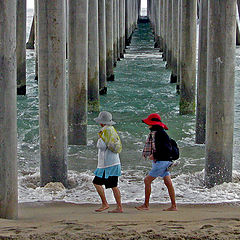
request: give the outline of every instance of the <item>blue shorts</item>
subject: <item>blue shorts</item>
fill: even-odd
[[[152,161],[152,168],[149,173],[150,176],[155,177],[159,177],[159,176],[163,178],[164,177],[170,175],[170,172],[166,169],[171,166],[172,162],[170,161],[158,161],[156,162]]]

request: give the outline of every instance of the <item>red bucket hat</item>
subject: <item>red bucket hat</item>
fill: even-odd
[[[158,125],[162,127],[167,130],[168,130],[168,128],[165,124],[161,122],[161,118],[159,114],[155,113],[150,114],[147,118],[141,121],[148,125]]]

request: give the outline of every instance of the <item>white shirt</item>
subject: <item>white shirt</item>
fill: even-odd
[[[97,143],[98,153],[98,164],[97,168],[105,168],[113,166],[120,164],[120,160],[119,155],[118,153],[114,153],[110,150],[107,147],[105,143],[102,139],[103,138],[99,138]]]

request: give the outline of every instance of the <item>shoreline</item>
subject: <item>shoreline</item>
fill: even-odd
[[[100,204],[80,204],[61,202],[33,202],[29,203],[19,203],[19,218],[16,220],[10,220],[0,219],[0,239],[70,239],[133,239],[206,239],[240,239],[240,203],[195,204],[178,204],[178,211],[167,212],[161,210],[170,204],[150,204],[150,210],[140,211],[135,209],[136,203],[123,204],[124,213],[109,213],[106,211],[99,213],[94,211]],[[115,209],[115,205],[111,204],[109,210]]]

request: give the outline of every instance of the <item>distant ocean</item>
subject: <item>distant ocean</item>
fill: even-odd
[[[147,16],[147,8],[142,8],[141,11],[140,15],[143,16]]]
[[[118,62],[114,71],[116,81],[108,83],[108,94],[101,97],[101,110],[111,111],[123,144],[123,151],[120,156],[122,164],[122,175],[119,182],[123,202],[142,202],[144,198],[144,185],[143,180],[151,167],[151,162],[141,159],[141,153],[148,131],[145,125],[140,121],[152,112],[158,112],[162,117],[163,122],[169,127],[168,134],[176,140],[180,147],[181,156],[179,165],[172,169],[172,176],[178,203],[195,203],[240,202],[240,196],[240,104],[239,100],[240,86],[240,48],[236,48],[236,67],[235,110],[233,175],[233,182],[224,184],[208,189],[204,187],[204,145],[195,145],[195,116],[179,116],[179,97],[176,93],[174,84],[169,84],[170,71],[166,69],[160,53],[154,46],[153,36],[149,24],[140,24],[133,36],[131,46],[126,49],[125,58]],[[70,188],[62,190],[57,188],[47,189],[39,187],[40,179],[39,167],[40,163],[38,117],[38,84],[34,77],[34,60],[35,54],[33,50],[27,50],[27,96],[18,96],[18,153],[19,185],[19,202],[26,202],[60,200],[78,203],[100,203],[99,198],[92,183],[93,173],[97,165],[97,153],[96,144],[99,128],[92,119],[97,116],[97,113],[88,113],[88,146],[68,146],[68,169]],[[151,202],[160,203],[169,202],[168,194],[161,178],[153,182]],[[32,20],[33,9],[28,9],[27,28],[28,36]],[[106,194],[111,203],[114,202],[111,190],[107,190]]]

